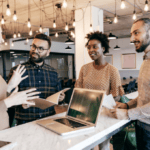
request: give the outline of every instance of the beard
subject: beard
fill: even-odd
[[[36,63],[40,63],[44,61],[44,57],[39,57],[41,56],[37,53],[33,52],[31,54],[30,52],[30,57],[32,61]],[[33,54],[37,56],[36,57],[34,56],[33,55]]]
[[[140,53],[144,52],[147,47],[150,43],[143,44],[143,42],[141,46],[141,47],[137,49],[136,48],[136,52]]]

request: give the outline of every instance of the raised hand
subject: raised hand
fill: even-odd
[[[6,105],[8,108],[12,106],[17,105],[25,104],[34,105],[34,103],[27,100],[29,100],[39,98],[39,96],[34,96],[40,94],[40,92],[33,92],[37,89],[35,88],[29,89],[24,91],[18,92],[18,87],[16,87],[16,88],[10,96],[4,100]]]
[[[20,82],[28,77],[28,75],[24,77],[21,76],[25,73],[25,70],[26,72],[25,66],[22,66],[19,64],[16,70],[13,71],[13,74],[10,80],[9,81],[7,91],[9,92],[20,84]]]

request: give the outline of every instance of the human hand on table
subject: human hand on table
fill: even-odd
[[[110,111],[114,117],[118,119],[123,120],[129,119],[128,114],[128,110],[126,109],[122,109],[114,108],[116,109],[111,109]]]
[[[7,90],[10,94],[10,91],[20,84],[20,82],[28,77],[28,75],[24,77],[21,76],[25,73],[25,70],[26,72],[25,66],[22,66],[19,64],[16,70],[13,71],[13,74],[11,78],[8,83],[8,87]]]

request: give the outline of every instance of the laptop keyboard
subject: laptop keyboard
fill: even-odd
[[[62,119],[58,119],[54,120],[56,121],[63,124],[72,128],[76,128],[86,126],[85,124],[79,123],[74,121],[67,118],[60,118]]]

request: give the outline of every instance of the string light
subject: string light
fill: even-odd
[[[53,22],[53,28],[56,28],[56,24],[54,19]]]
[[[68,24],[66,22],[65,30],[68,31]]]
[[[11,15],[11,10],[10,12],[9,4],[7,4],[6,15],[9,16]]]
[[[16,33],[14,32],[13,38],[16,38]]]
[[[4,24],[5,23],[3,14],[2,17],[1,24]]]
[[[90,32],[92,32],[93,31],[92,24],[90,24]]]
[[[30,28],[31,28],[30,18],[28,18],[28,20],[27,27]]]
[[[64,0],[63,3],[63,7],[66,8],[67,7],[67,3],[66,0]]]
[[[73,25],[75,28],[75,18],[73,21]]]
[[[17,18],[16,11],[14,11],[13,20],[16,21],[17,21]]]
[[[148,1],[146,0],[145,3],[144,11],[148,11],[149,10]]]
[[[40,24],[39,32],[42,33],[42,26]]]
[[[126,7],[125,4],[125,0],[121,0],[121,9],[124,9]]]
[[[58,37],[58,33],[56,31],[55,36],[56,37]]]
[[[29,35],[32,36],[32,29],[30,27]]]
[[[115,23],[119,22],[118,21],[117,15],[115,13],[114,22]]]
[[[18,33],[18,37],[21,37],[21,35],[19,31]]]
[[[137,16],[136,15],[136,11],[134,9],[133,14],[133,20],[136,20]]]

